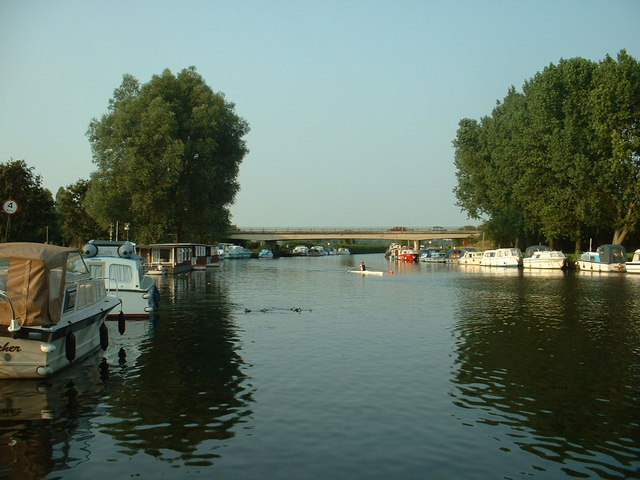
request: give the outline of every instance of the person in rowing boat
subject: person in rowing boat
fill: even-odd
[[[366,271],[366,266],[364,262],[361,262],[361,264],[359,266],[360,271]]]

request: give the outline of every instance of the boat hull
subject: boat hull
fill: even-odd
[[[626,265],[626,269],[627,273],[638,274],[640,274],[640,261],[636,262],[627,262]]]
[[[349,270],[348,273],[361,274],[359,275],[368,276],[383,276],[385,272],[379,271],[375,271],[367,270],[361,271],[363,270]]]
[[[583,271],[598,272],[625,272],[626,270],[625,264],[621,263],[609,263],[593,262],[581,260],[576,261],[576,268]]]
[[[108,312],[120,302],[115,299],[107,299],[96,312],[82,319],[65,319],[65,325],[55,325],[50,328],[42,327],[23,327],[17,332],[11,333],[4,329],[0,333],[0,378],[40,378],[52,375],[78,362],[101,348],[106,349],[108,342],[107,327],[104,322]]]
[[[523,267],[531,269],[563,269],[566,265],[566,259],[546,259],[534,260],[526,258],[523,261]]]

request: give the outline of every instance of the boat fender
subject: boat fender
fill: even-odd
[[[133,244],[130,242],[125,242],[125,243],[118,247],[118,255],[123,258],[130,258],[134,253],[134,249],[135,251]]]
[[[83,255],[86,257],[92,257],[96,255],[98,251],[97,247],[93,244],[92,243],[88,243],[84,245],[83,250]]]
[[[126,319],[125,315],[122,310],[121,310],[118,316],[118,330],[121,335],[124,334],[124,333],[126,329],[126,325],[125,321]]]
[[[75,359],[76,355],[76,339],[74,333],[67,333],[65,340],[65,354],[67,359],[71,362]]]
[[[108,347],[109,342],[108,335],[108,329],[105,323],[102,323],[102,324],[100,328],[100,345],[103,351],[106,351]]]

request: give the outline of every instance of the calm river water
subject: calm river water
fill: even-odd
[[[442,265],[389,263],[380,255],[226,261],[222,268],[157,279],[164,303],[156,321],[128,322],[124,336],[110,323],[110,348],[46,383],[0,381],[0,478],[21,479],[186,478],[245,479],[475,479],[640,478],[640,275],[527,272]],[[345,272],[363,260],[373,269],[395,271],[382,277],[363,277]]]

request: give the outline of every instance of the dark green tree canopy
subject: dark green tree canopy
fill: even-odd
[[[59,217],[62,240],[65,245],[80,247],[93,238],[104,238],[107,233],[87,212],[84,206],[84,200],[90,184],[89,180],[80,180],[74,184],[59,189],[56,195],[56,207]]]
[[[496,106],[490,115],[478,121],[461,119],[454,143],[458,183],[454,190],[460,207],[474,218],[486,217],[494,238],[516,244],[522,239],[537,242],[545,237],[550,244],[559,239],[574,241],[577,249],[587,238],[605,234],[613,236],[613,243],[622,243],[628,234],[636,230],[640,221],[640,79],[640,64],[623,50],[615,60],[608,56],[601,63],[578,58],[562,60],[556,65],[551,64],[525,83],[520,94],[512,86],[505,99]]]
[[[132,75],[124,75],[122,83],[110,100],[108,113],[91,122],[87,133],[92,146],[93,160],[99,169],[92,174],[86,198],[87,209],[104,227],[119,221],[131,223],[134,237],[139,242],[174,241],[214,241],[224,235],[230,220],[228,206],[232,204],[239,189],[237,178],[240,164],[248,151],[243,137],[250,131],[247,122],[236,114],[234,104],[226,101],[223,94],[213,92],[193,66],[181,71],[177,76],[166,70],[142,86]]]
[[[0,236],[3,241],[21,241],[44,242],[47,240],[48,227],[55,227],[57,220],[52,195],[50,191],[42,187],[42,180],[40,176],[35,174],[33,167],[28,167],[24,160],[12,160],[0,165],[0,205],[9,200],[14,200],[18,205],[18,211],[7,219],[7,214],[3,213],[3,222],[0,222]]]

